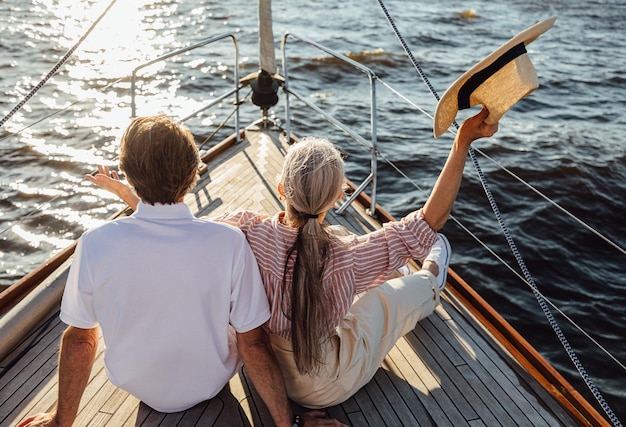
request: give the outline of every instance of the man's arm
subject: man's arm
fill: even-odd
[[[237,345],[239,353],[246,367],[247,372],[264,402],[269,410],[277,427],[292,427],[294,420],[294,416],[288,400],[284,380],[270,344],[267,333],[261,326],[245,333],[237,333]],[[332,418],[326,418],[324,411],[311,411],[302,414],[301,425],[306,426],[324,426],[347,427],[342,423]]]
[[[82,329],[70,326],[63,333],[59,359],[58,374],[58,398],[56,410],[51,413],[44,413],[29,417],[20,423],[18,427],[53,426],[71,427],[76,418],[81,398],[87,384],[95,358],[98,342],[98,328],[88,329]]]
[[[248,332],[242,333],[237,333],[237,348],[249,375],[261,397],[267,406],[277,427],[285,426],[292,427],[294,417],[286,392],[285,383],[270,345],[267,333],[261,326]]]

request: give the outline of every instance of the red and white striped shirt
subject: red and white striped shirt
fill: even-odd
[[[384,283],[395,270],[406,264],[409,259],[424,259],[437,238],[436,232],[432,230],[423,218],[421,210],[411,213],[399,221],[386,223],[383,228],[362,236],[353,235],[338,236],[332,245],[331,259],[324,270],[323,283],[331,310],[331,323],[325,327],[330,333],[347,313],[357,294]],[[291,340],[291,323],[288,317],[291,310],[289,291],[282,292],[283,276],[287,251],[292,247],[297,235],[297,229],[282,224],[280,220],[284,213],[279,213],[272,217],[248,211],[228,213],[212,220],[226,223],[240,228],[245,234],[257,261],[272,313],[268,325],[269,329],[286,339]],[[291,275],[289,269],[286,280],[286,288],[291,289]],[[288,268],[292,268],[292,260]]]

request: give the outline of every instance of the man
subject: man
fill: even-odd
[[[262,326],[269,319],[270,311],[255,259],[241,231],[229,226],[195,218],[182,199],[196,182],[199,156],[191,133],[164,115],[136,118],[123,135],[120,148],[120,165],[140,201],[134,214],[102,225],[86,232],[79,241],[68,278],[61,308],[61,320],[69,325],[63,335],[58,366],[59,386],[57,408],[52,413],[38,414],[23,421],[19,426],[71,426],[78,412],[80,400],[88,381],[95,357],[100,326],[105,344],[105,367],[110,381],[160,412],[182,411],[216,395],[244,363],[248,373],[278,426],[292,426],[295,419],[288,402],[284,382]],[[319,412],[311,412],[306,417],[309,424],[326,423],[342,425],[334,420],[323,419]],[[96,183],[103,175],[87,178]],[[99,171],[109,176],[106,167]]]

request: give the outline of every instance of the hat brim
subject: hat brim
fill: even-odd
[[[446,91],[439,101],[435,111],[433,128],[435,137],[438,137],[448,129],[456,117],[458,110],[480,104],[484,105],[488,108],[490,113],[486,121],[490,123],[496,123],[505,112],[520,99],[529,94],[538,87],[536,72],[525,50],[525,46],[529,44],[553,26],[557,16],[554,16],[539,22],[518,34],[475,65],[458,78]]]

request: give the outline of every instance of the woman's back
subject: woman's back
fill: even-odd
[[[405,264],[408,258],[423,259],[436,237],[419,212],[414,212],[399,222],[389,223],[382,229],[365,236],[334,236],[331,240],[331,251],[324,270],[322,284],[326,297],[325,302],[329,308],[329,323],[318,327],[330,334],[349,310],[357,294],[381,284],[398,268]],[[257,260],[272,312],[272,316],[268,325],[271,331],[291,341],[291,296],[293,257],[287,265],[287,274],[285,275],[285,264],[288,250],[293,246],[299,230],[281,223],[282,213],[272,217],[249,211],[227,213],[213,220],[239,227],[245,234]],[[283,275],[285,279],[285,285],[283,290]]]

